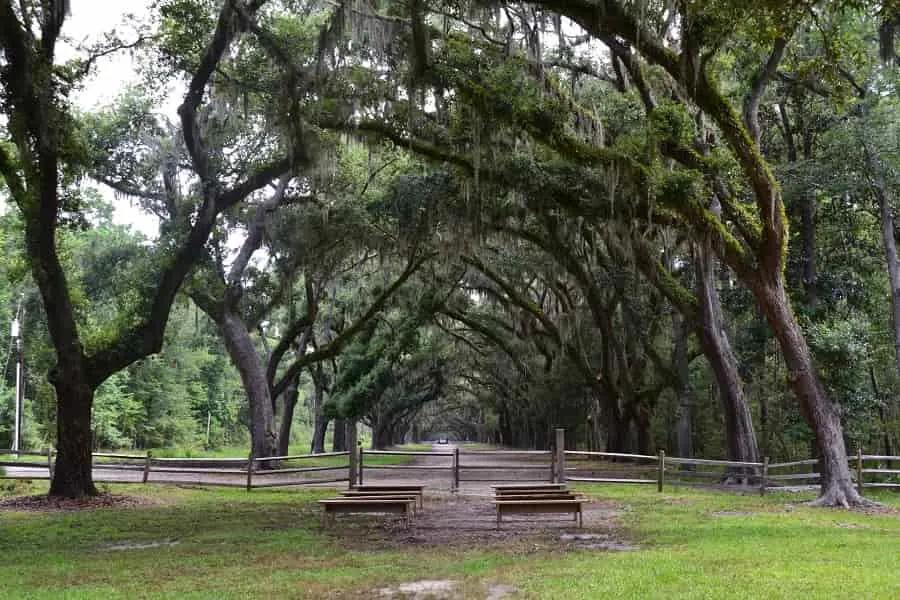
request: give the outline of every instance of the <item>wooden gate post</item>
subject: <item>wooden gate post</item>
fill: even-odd
[[[254,458],[253,451],[249,455],[247,467],[247,473],[246,490],[249,492],[252,488],[252,478]]]
[[[353,489],[357,484],[359,470],[359,459],[357,443],[357,431],[356,422],[348,419],[345,423],[345,438],[346,444],[349,454],[349,461],[348,484],[349,489]]]
[[[556,428],[555,433],[556,479],[555,483],[565,483],[566,479],[565,472],[565,428]]]
[[[362,443],[358,442],[357,444],[358,448],[359,465],[358,466],[358,482],[361,486],[364,482],[363,476],[364,472],[364,449]]]

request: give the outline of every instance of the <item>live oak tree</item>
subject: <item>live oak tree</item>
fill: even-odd
[[[197,205],[183,207],[169,237],[159,240],[157,269],[148,281],[145,298],[128,317],[124,315],[109,336],[92,347],[85,345],[72,303],[67,278],[57,252],[57,238],[61,215],[77,207],[66,206],[65,187],[84,171],[75,133],[77,124],[69,108],[65,93],[78,73],[56,64],[55,52],[66,17],[68,2],[13,2],[5,0],[0,3],[0,44],[3,50],[3,110],[8,123],[7,136],[0,146],[0,175],[23,217],[27,253],[33,276],[40,291],[57,360],[51,378],[57,393],[57,459],[50,494],[74,497],[96,494],[91,471],[91,411],[95,389],[106,379],[135,361],[160,350],[168,316],[180,285],[200,256],[218,215],[290,169],[295,161],[294,156],[273,156],[249,170],[244,177],[225,180],[207,150],[197,117],[211,76],[243,26],[230,2],[220,12],[209,42],[189,82],[186,96],[179,110],[183,139],[197,183]],[[172,200],[173,188],[160,185],[158,194],[162,200]],[[265,1],[255,0],[243,6],[252,15]]]
[[[852,485],[838,406],[828,395],[813,360],[805,334],[791,308],[784,273],[784,258],[788,241],[788,225],[780,186],[759,149],[759,102],[785,53],[795,29],[808,15],[804,8],[762,3],[758,8],[723,6],[703,8],[693,5],[642,8],[623,2],[605,0],[593,2],[535,2],[531,4],[562,15],[591,36],[609,47],[641,91],[650,121],[657,129],[654,150],[679,167],[658,173],[641,164],[641,159],[620,150],[604,148],[599,126],[588,127],[590,138],[571,137],[566,128],[583,115],[560,94],[551,93],[551,105],[543,103],[514,85],[510,92],[521,94],[516,98],[491,96],[477,78],[488,64],[485,59],[492,43],[500,55],[503,42],[492,38],[480,42],[482,56],[475,56],[462,68],[444,63],[438,54],[423,51],[421,39],[412,51],[433,61],[433,68],[423,68],[421,57],[415,70],[422,85],[454,90],[483,113],[494,119],[505,116],[570,161],[616,171],[637,185],[637,201],[653,200],[658,209],[654,213],[698,240],[709,240],[710,246],[753,296],[778,341],[789,372],[788,381],[815,435],[823,467],[821,504],[846,506],[865,503]],[[748,91],[739,112],[724,92],[715,72],[717,51],[746,23],[765,32],[770,51],[751,81],[744,83]],[[654,91],[643,72],[651,66],[659,71],[673,101],[657,105]],[[528,65],[540,61],[540,43],[532,43],[524,59],[512,57],[513,70],[506,69],[505,76],[535,70]],[[690,111],[697,111],[714,136],[691,132]],[[721,147],[711,157],[705,149],[713,138],[720,138]],[[463,47],[444,43],[445,55],[465,53]],[[710,191],[721,205],[721,215],[707,205]],[[416,43],[415,29],[416,15],[410,15],[410,38]],[[722,179],[730,167],[737,177]],[[669,37],[671,27],[678,27],[672,44]],[[752,206],[741,201],[745,195],[753,200]],[[467,89],[467,81],[475,76],[475,84]],[[654,212],[644,212],[642,218],[647,221]],[[443,153],[431,149],[435,158]]]

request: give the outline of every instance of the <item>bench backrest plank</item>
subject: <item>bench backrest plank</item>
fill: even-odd
[[[365,485],[357,485],[352,487],[351,490],[364,491],[410,491],[423,492],[425,485],[373,485],[367,484]]]
[[[567,485],[566,483],[536,483],[534,484],[504,484],[492,485],[491,487],[496,490],[521,489],[566,489]]]
[[[390,498],[378,497],[376,498],[336,498],[319,500],[318,503],[324,505],[361,505],[359,506],[371,505],[375,506],[382,505],[394,505],[407,504],[416,500],[413,498]]]

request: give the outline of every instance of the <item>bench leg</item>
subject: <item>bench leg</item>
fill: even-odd
[[[500,530],[501,520],[501,510],[499,506],[497,506],[496,511],[496,530],[498,531]]]
[[[578,514],[578,518],[579,528],[583,528],[583,514],[581,509],[579,509]]]

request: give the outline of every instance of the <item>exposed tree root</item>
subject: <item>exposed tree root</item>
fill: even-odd
[[[829,507],[850,509],[859,508],[885,508],[882,504],[861,496],[851,482],[835,482],[823,486],[822,493],[818,498],[808,503],[809,506],[820,507]]]

